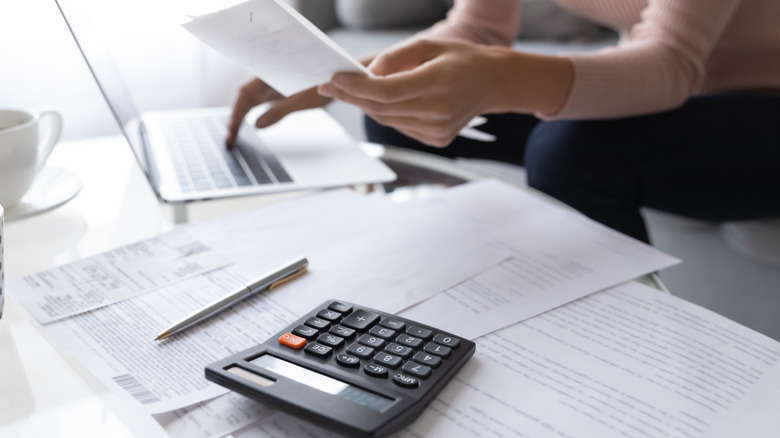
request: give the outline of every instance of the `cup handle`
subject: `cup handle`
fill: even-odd
[[[49,120],[49,126],[46,134],[39,144],[39,150],[37,168],[39,172],[51,153],[53,148],[60,139],[62,130],[62,117],[60,113],[54,110],[48,109],[44,109],[39,111],[40,124],[45,118]]]

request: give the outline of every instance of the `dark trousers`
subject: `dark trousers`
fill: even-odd
[[[450,146],[440,149],[428,147],[366,117],[365,123],[368,139],[373,142],[396,145],[452,157],[488,158],[526,166],[529,185],[562,201],[597,221],[638,239],[649,242],[649,236],[639,208],[646,207],[698,219],[714,221],[755,219],[780,216],[780,96],[765,96],[748,94],[720,94],[692,98],[680,109],[652,115],[620,119],[592,121],[541,121],[528,115],[506,114],[488,115],[488,122],[478,129],[498,135],[499,140],[490,144],[458,137]]]

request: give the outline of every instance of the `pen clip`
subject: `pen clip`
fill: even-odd
[[[305,266],[295,272],[271,284],[268,288],[269,291],[273,290],[278,287],[304,274],[307,269]]]

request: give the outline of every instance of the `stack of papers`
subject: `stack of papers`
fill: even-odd
[[[213,361],[262,342],[325,299],[335,298],[399,314],[477,340],[477,354],[419,421],[401,435],[449,436],[468,427],[483,434],[547,436],[632,434],[637,428],[653,435],[684,430],[686,436],[710,436],[735,424],[760,436],[763,427],[779,426],[766,409],[778,410],[778,401],[768,399],[767,389],[780,385],[780,344],[703,309],[629,280],[678,263],[677,259],[522,190],[489,179],[445,190],[413,202],[397,204],[384,197],[360,195],[348,190],[331,191],[184,228],[154,242],[176,242],[176,247],[197,249],[217,261],[193,275],[144,287],[121,288],[121,300],[104,297],[104,306],[51,321],[44,316],[56,312],[58,290],[68,287],[71,264],[9,283],[8,291],[45,325],[44,329],[109,387],[157,418],[174,437],[215,436],[244,431],[245,436],[284,436],[292,428],[321,436],[327,434],[204,380],[202,369]],[[164,343],[152,341],[162,328],[249,280],[297,256],[305,256],[311,261],[308,274],[274,291],[254,297]],[[103,267],[125,247],[74,264],[96,266],[80,274],[107,272]],[[168,256],[165,263],[172,271],[182,260]],[[139,271],[126,266],[122,273],[141,276]]]

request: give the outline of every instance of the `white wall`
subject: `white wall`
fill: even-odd
[[[118,128],[100,94],[56,5],[53,0],[0,0],[0,108],[34,108],[49,106],[62,111],[65,121],[64,140],[118,134]],[[231,104],[239,85],[249,77],[247,73],[204,46],[180,28],[175,20],[182,20],[185,0],[81,0],[84,6],[112,21],[106,24],[106,31],[132,31],[114,39],[111,48],[121,54],[120,62],[143,108],[168,108],[201,105],[213,106]]]
[[[107,108],[101,98],[53,0],[3,0],[0,4],[0,108],[36,108],[47,105],[62,111],[65,121],[64,137],[71,138],[111,134],[117,132]]]

